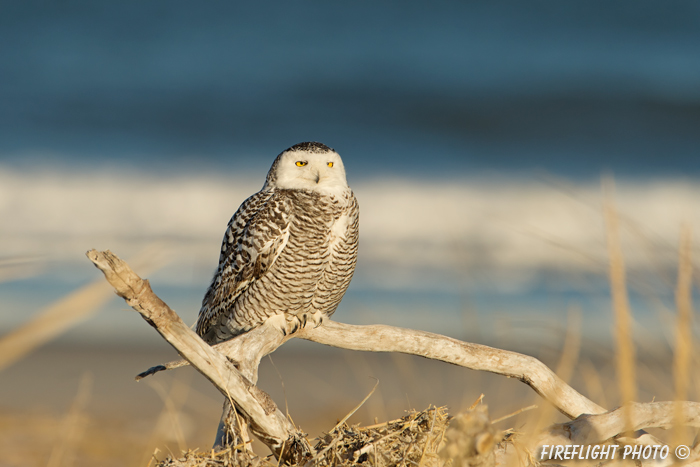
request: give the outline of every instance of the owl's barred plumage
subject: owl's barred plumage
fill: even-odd
[[[230,221],[223,240],[218,268],[204,298],[195,330],[207,343],[214,344],[254,328],[273,316],[282,316],[301,325],[312,322],[317,325],[335,311],[348,287],[355,268],[358,248],[359,210],[356,198],[347,184],[342,160],[334,150],[320,143],[310,142],[296,145],[282,152],[273,162],[262,190],[244,201]]]

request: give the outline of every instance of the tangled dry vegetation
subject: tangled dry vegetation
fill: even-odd
[[[490,421],[486,405],[478,405],[466,412],[453,417],[448,414],[445,407],[431,407],[422,411],[412,411],[402,418],[365,427],[342,422],[316,440],[312,454],[290,466],[343,467],[354,466],[441,467],[445,466],[464,467],[482,467],[494,465],[496,461],[496,448],[513,451],[520,450],[530,465],[539,465],[513,437],[510,430],[502,432],[495,429]],[[169,457],[157,463],[157,467],[280,467],[280,462],[272,456],[260,457],[238,445],[221,451],[198,452],[189,450],[180,458]]]
[[[432,408],[417,412],[412,412],[399,419],[367,427],[351,426],[343,422],[318,439],[313,448],[315,452],[295,465],[311,465],[323,467],[336,467],[358,465],[408,466],[412,465],[430,467],[444,465],[444,460],[439,457],[439,449],[444,443],[451,418],[444,408]],[[271,455],[263,459],[240,447],[217,452],[212,451],[201,453],[189,451],[180,459],[168,458],[156,465],[160,467],[186,467],[263,466],[276,467],[280,464]],[[455,443],[464,442],[460,436],[454,436]]]

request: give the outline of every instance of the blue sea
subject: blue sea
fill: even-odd
[[[695,175],[700,174],[700,53],[700,4],[689,1],[498,1],[488,2],[280,2],[198,2],[168,1],[138,2],[2,2],[0,24],[0,160],[6,166],[57,165],[84,167],[126,166],[176,172],[193,170],[236,173],[244,169],[265,170],[275,154],[301,140],[321,140],[344,154],[353,177],[399,175],[440,177],[477,171],[514,172],[541,170],[569,177],[598,177],[602,169],[620,176]]]
[[[678,236],[682,222],[700,228],[698,204],[700,189],[700,3],[688,1],[664,1],[318,2],[165,2],[0,2],[0,257],[6,266],[0,287],[0,330],[8,332],[60,297],[100,277],[82,255],[87,248],[109,248],[126,258],[154,240],[170,242],[172,264],[153,275],[152,283],[191,323],[217,260],[218,245],[227,221],[243,199],[258,189],[272,160],[279,152],[300,141],[322,141],[340,152],[362,207],[362,251],[357,275],[336,318],[352,322],[385,322],[493,342],[511,319],[516,342],[525,321],[536,341],[550,329],[555,348],[569,309],[580,308],[588,336],[608,340],[612,323],[606,276],[605,232],[601,216],[600,174],[615,177],[627,247],[634,307],[640,310],[639,322],[665,346],[666,338],[655,323],[672,313]],[[148,341],[151,332],[133,316],[117,315],[126,306],[115,299],[106,310],[61,338],[70,341]]]

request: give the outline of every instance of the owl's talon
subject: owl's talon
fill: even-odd
[[[311,313],[305,313],[301,315],[301,319],[304,329],[308,325],[313,324],[313,328],[319,327],[323,322],[325,316],[319,311]]]
[[[322,325],[325,318],[322,314],[320,318],[314,327],[315,328],[317,328]]]

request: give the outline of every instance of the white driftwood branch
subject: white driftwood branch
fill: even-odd
[[[607,417],[608,413],[605,409],[586,398],[563,381],[550,369],[536,358],[521,354],[472,343],[468,343],[437,334],[382,325],[356,326],[326,320],[323,326],[313,329],[303,329],[296,337],[328,345],[350,349],[380,352],[397,352],[421,356],[454,364],[475,370],[486,371],[518,379],[527,384],[540,395],[555,406],[561,412],[573,420],[583,416]],[[642,432],[635,438],[618,440],[623,443],[640,444],[662,444],[657,438],[647,433]],[[646,411],[642,410],[633,431],[640,430],[647,427],[656,427],[652,418],[644,418]],[[616,420],[620,423],[619,410],[615,410],[616,418],[601,418],[601,420]],[[630,430],[621,429],[604,439],[608,439]],[[609,422],[607,434],[620,426]],[[653,414],[660,417],[663,411],[656,407]],[[672,411],[665,414],[666,420],[672,420]]]
[[[594,403],[569,386],[545,365],[534,357],[482,345],[464,342],[444,336],[427,332],[381,325],[356,326],[326,320],[323,326],[313,329],[303,329],[297,337],[328,345],[349,349],[379,352],[397,352],[421,356],[481,371],[486,371],[518,379],[527,384],[569,418],[574,418],[584,413],[604,413],[605,409]]]
[[[233,363],[206,343],[181,320],[179,316],[154,294],[148,281],[142,279],[123,261],[109,251],[99,252],[91,249],[87,254],[88,258],[103,272],[108,282],[115,288],[116,292],[150,324],[187,360],[219,389],[224,395],[232,400],[238,410],[248,421],[254,434],[262,441],[279,457],[287,457],[287,453],[294,456],[290,451],[291,446],[302,442],[295,435],[296,430],[267,394],[260,390],[247,378],[236,369]]]
[[[237,368],[253,383],[257,383],[257,372],[260,360],[265,356],[273,352],[286,341],[293,337],[297,337],[297,334],[283,336],[277,328],[264,324],[227,341],[211,346],[219,352],[227,356],[236,363]],[[152,367],[136,376],[137,381],[145,377],[161,371],[173,369],[189,365],[188,360],[179,360]]]
[[[700,427],[700,402],[653,402],[651,403],[632,403],[603,414],[584,414],[569,422],[561,424],[554,424],[533,438],[527,445],[528,450],[539,460],[542,446],[548,445],[551,453],[554,446],[578,445],[583,446],[607,443],[660,446],[665,444],[647,433],[635,438],[621,438],[621,434],[649,428],[669,428],[680,425]],[[673,454],[665,459],[638,459],[642,466],[664,467],[677,462]],[[693,451],[683,465],[694,465],[700,462],[700,457],[697,452]],[[504,452],[496,454],[502,459],[508,459],[508,453]]]
[[[335,347],[354,350],[378,352],[396,352],[420,356],[453,364],[479,371],[485,371],[520,379],[572,420],[582,414],[605,413],[605,409],[592,402],[569,386],[550,369],[534,357],[482,345],[464,342],[444,336],[427,332],[382,325],[350,325],[326,319],[321,327],[315,328],[304,328],[286,337],[270,327],[260,327],[215,346],[217,350],[235,361],[258,362],[264,355],[273,351],[287,340],[296,337]],[[186,363],[179,361],[151,368],[138,377],[142,377],[160,370],[178,367]]]
[[[651,403],[632,403],[603,414],[589,415],[583,415],[567,423],[552,425],[543,435],[537,444],[598,444],[609,440],[622,433],[635,431],[647,428],[668,428],[679,425],[700,427],[700,402],[653,402]],[[623,414],[625,408],[629,408],[629,417]],[[680,420],[677,416],[676,409],[679,409],[678,413],[682,414]]]

